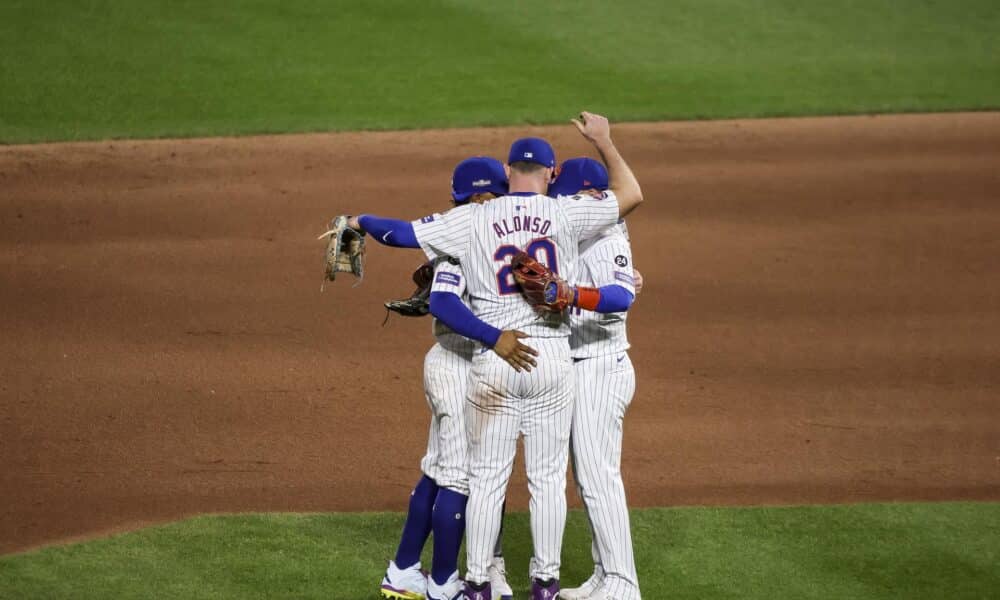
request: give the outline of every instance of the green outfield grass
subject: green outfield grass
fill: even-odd
[[[1000,3],[995,0],[834,0],[698,0],[547,3],[456,0],[344,2],[329,0],[46,0],[6,0],[0,4],[0,142],[236,134],[317,130],[411,128],[468,125],[562,122],[583,107],[623,120],[979,109],[1000,108]]]
[[[1000,503],[937,503],[778,508],[695,508],[634,510],[633,529],[640,576],[646,598],[735,599],[977,599],[996,598],[1000,583]],[[276,598],[373,599],[387,559],[392,556],[403,519],[400,514],[270,515],[204,517],[95,541],[0,558],[0,598],[38,599],[175,598],[179,599]],[[563,553],[563,581],[568,584],[578,583],[590,574],[589,539],[583,513],[571,512]],[[510,515],[505,540],[509,572],[521,598],[527,593],[527,560],[530,550],[526,513]]]

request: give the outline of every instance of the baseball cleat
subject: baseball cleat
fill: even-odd
[[[380,590],[382,597],[391,600],[426,600],[427,582],[426,576],[421,570],[421,566],[419,562],[405,569],[399,569],[394,562],[390,561],[385,575],[381,583]]]
[[[492,596],[491,600],[512,600],[513,596],[513,591],[506,579],[505,562],[504,557],[494,557],[493,561],[488,568],[488,573],[492,589]]]
[[[598,573],[594,573],[591,577],[577,588],[570,588],[560,591],[560,600],[587,600],[600,588],[603,578],[598,575]]]
[[[467,580],[465,584],[463,600],[492,600],[492,592],[491,585],[489,581],[477,584]]]
[[[610,598],[607,594],[603,586],[595,591],[591,595],[587,597],[587,600],[610,600]]]
[[[455,571],[449,578],[446,583],[439,585],[434,581],[432,577],[428,576],[427,581],[427,600],[462,600],[464,586],[464,582],[459,577],[458,571]]]
[[[558,579],[541,580],[536,578],[532,578],[531,596],[532,600],[555,600],[560,598],[560,585]]]

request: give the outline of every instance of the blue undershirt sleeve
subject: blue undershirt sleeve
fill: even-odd
[[[603,313],[625,312],[629,309],[634,299],[634,295],[628,290],[621,286],[612,284],[599,288],[600,294],[600,299],[597,306],[596,312]]]
[[[430,297],[430,313],[455,332],[467,338],[479,341],[489,348],[494,347],[502,332],[498,329],[484,322],[474,315],[467,305],[456,294],[448,292],[431,292]]]
[[[420,248],[412,224],[408,221],[404,221],[364,214],[359,216],[358,220],[364,230],[382,244],[394,247],[409,248]]]

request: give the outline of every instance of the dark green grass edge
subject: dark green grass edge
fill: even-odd
[[[316,135],[346,133],[377,133],[462,130],[480,128],[508,128],[568,125],[575,112],[562,120],[524,120],[484,119],[458,123],[430,121],[409,126],[396,123],[381,125],[333,127],[314,127],[292,128],[279,126],[241,129],[229,129],[210,126],[189,128],[182,130],[167,130],[140,135],[122,133],[99,137],[84,137],[73,139],[43,137],[7,140],[0,139],[0,147],[39,145],[100,143],[105,142],[182,140],[271,136]],[[810,113],[793,110],[773,110],[742,113],[679,115],[655,113],[638,113],[622,118],[611,117],[612,124],[726,121],[768,119],[796,119],[909,115],[938,115],[1000,112],[1000,103],[993,105],[929,109],[925,106],[876,110],[859,109]]]
[[[475,121],[467,123],[427,123],[410,126],[396,124],[335,128],[309,128],[265,127],[252,129],[226,130],[215,127],[196,128],[180,131],[169,130],[138,136],[126,133],[110,135],[105,137],[84,137],[76,139],[48,138],[6,140],[0,139],[0,147],[12,147],[38,145],[87,144],[107,142],[130,142],[209,139],[233,139],[266,136],[285,136],[354,133],[381,133],[435,131],[456,131],[479,128],[494,128],[515,129],[521,127],[548,127],[570,124],[570,119],[577,115],[571,114],[563,120],[533,120],[507,121],[500,119]],[[882,117],[908,115],[921,115],[926,116],[955,114],[1000,112],[1000,104],[994,106],[949,108],[938,110],[929,110],[925,107],[882,111],[848,110],[820,113],[806,113],[794,111],[765,111],[743,114],[681,116],[653,114],[639,114],[620,119],[612,118],[612,124],[661,123],[672,123],[777,119],[813,119],[851,117]]]

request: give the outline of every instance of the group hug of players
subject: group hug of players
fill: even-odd
[[[625,494],[620,471],[623,418],[635,392],[635,374],[627,352],[626,314],[643,282],[634,267],[624,217],[643,200],[639,184],[611,140],[608,120],[587,111],[572,121],[603,159],[573,158],[557,166],[551,145],[541,138],[521,138],[512,144],[506,165],[490,157],[472,157],[459,163],[452,174],[452,209],[411,222],[368,215],[350,218],[350,225],[388,246],[421,248],[429,259],[418,279],[432,316],[436,343],[424,358],[424,389],[432,417],[426,455],[420,464],[423,475],[413,490],[399,547],[380,585],[382,597],[399,600],[511,600],[502,549],[502,524],[507,487],[519,439],[523,440],[530,501],[533,554],[529,565],[532,600],[640,599]],[[577,588],[559,589],[560,554],[566,515],[566,473],[569,460],[591,525],[594,574]],[[512,256],[524,252],[566,281],[558,306],[554,292],[532,300],[522,294],[510,265]],[[430,534],[434,533],[431,571],[424,573],[419,559]],[[465,535],[467,574],[460,578],[457,555]]]

